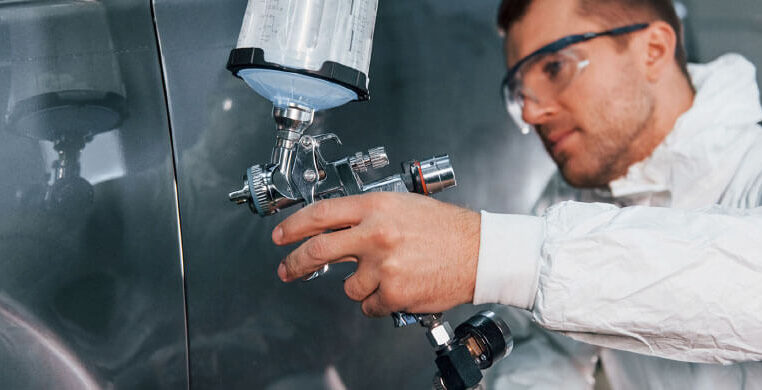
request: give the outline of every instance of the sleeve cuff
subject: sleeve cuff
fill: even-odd
[[[532,309],[538,287],[540,258],[544,235],[544,225],[541,217],[503,214],[493,214],[482,211],[479,255],[477,269],[477,275],[474,294],[474,304],[497,303],[508,305],[528,310]]]

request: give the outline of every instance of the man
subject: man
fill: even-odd
[[[300,210],[273,230],[273,241],[281,246],[311,237],[288,256],[277,270],[283,281],[292,281],[333,261],[358,261],[357,272],[344,283],[347,296],[362,303],[362,312],[375,317],[395,311],[438,312],[463,303],[499,303],[531,311],[533,320],[543,327],[593,345],[669,359],[660,359],[618,351],[592,349],[590,362],[599,352],[614,387],[740,388],[762,383],[762,330],[762,156],[762,113],[752,65],[738,56],[725,56],[710,64],[686,68],[679,23],[669,0],[504,0],[499,19],[506,36],[508,72],[504,86],[507,108],[522,125],[535,128],[566,181],[581,191],[553,180],[540,204],[552,204],[541,217],[477,213],[413,194],[376,194],[323,201]],[[554,203],[561,198],[615,203]]]

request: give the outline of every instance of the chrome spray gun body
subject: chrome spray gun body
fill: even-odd
[[[342,145],[337,135],[330,133],[313,136],[302,134],[312,121],[312,114],[309,110],[295,106],[285,108],[275,107],[273,113],[277,126],[276,142],[270,164],[254,165],[247,171],[242,190],[230,193],[230,199],[239,204],[248,203],[254,212],[261,216],[271,215],[284,208],[299,203],[311,204],[320,199],[382,191],[405,192],[414,192],[426,195],[434,194],[456,185],[455,176],[448,155],[437,156],[423,161],[411,160],[403,163],[403,173],[365,184],[359,175],[371,169],[378,169],[387,166],[389,162],[385,149],[381,147],[370,149],[367,154],[361,152],[332,161],[325,160],[321,148],[329,144]]]
[[[324,150],[327,146],[338,147],[341,143],[336,134],[306,135],[305,131],[312,123],[315,111],[337,107],[351,101],[368,100],[368,74],[378,0],[249,0],[237,47],[231,51],[227,68],[261,95],[273,102],[273,116],[276,126],[276,143],[269,163],[252,166],[245,171],[243,188],[229,194],[230,200],[238,204],[247,204],[254,213],[264,217],[296,204],[310,204],[322,199],[382,191],[409,192],[430,195],[456,185],[455,176],[448,155],[443,155],[420,161],[410,160],[402,164],[402,172],[373,182],[365,183],[360,175],[368,170],[381,168],[389,164],[385,150],[381,147],[331,160],[325,158]],[[434,388],[456,390],[477,388],[482,378],[481,371],[509,353],[512,347],[511,333],[506,324],[491,312],[486,311],[477,314],[453,330],[440,314],[393,313],[395,327],[419,323],[427,329],[427,335],[437,354],[436,363],[439,371],[435,377]],[[328,270],[326,266],[306,279],[311,280]]]

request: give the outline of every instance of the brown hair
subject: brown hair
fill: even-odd
[[[687,56],[682,33],[682,25],[675,10],[672,0],[578,0],[577,12],[582,16],[593,17],[600,20],[602,24],[608,28],[619,27],[626,24],[659,20],[666,22],[672,27],[676,34],[677,40],[675,50],[675,59],[683,74],[690,80],[687,68]],[[497,22],[500,30],[507,33],[511,26],[523,17],[531,4],[533,0],[503,0],[499,8]],[[626,45],[629,41],[627,35],[615,38]]]

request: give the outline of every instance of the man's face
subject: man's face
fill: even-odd
[[[641,133],[651,125],[654,107],[654,98],[641,69],[636,62],[637,54],[631,45],[623,49],[611,38],[604,37],[577,44],[571,47],[581,53],[590,61],[589,65],[578,73],[568,86],[554,98],[535,102],[526,98],[522,114],[524,121],[535,127],[547,150],[568,182],[577,187],[601,187],[625,173],[628,166],[633,163],[634,144]],[[512,26],[506,40],[507,61],[510,66],[540,47],[568,35],[606,30],[592,18],[580,17],[576,11],[576,1],[535,0],[524,17]]]

